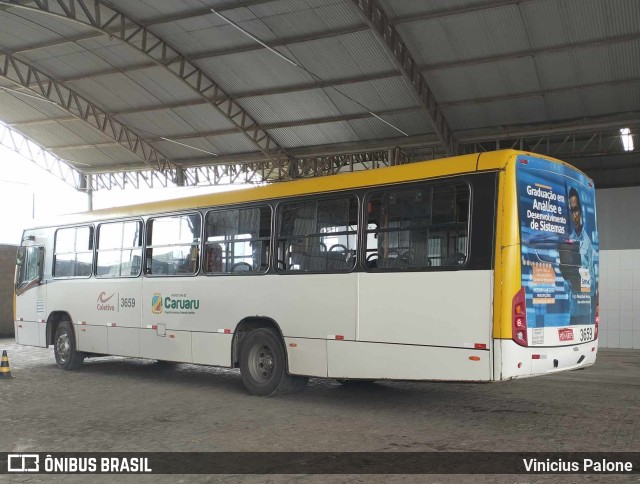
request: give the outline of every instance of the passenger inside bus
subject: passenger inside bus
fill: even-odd
[[[217,243],[212,244],[207,244],[204,264],[205,272],[210,273],[218,273],[222,272],[222,246]]]

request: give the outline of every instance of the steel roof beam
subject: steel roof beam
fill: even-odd
[[[287,122],[269,123],[264,125],[265,129],[273,130],[277,129],[297,127],[336,122],[347,121],[372,118],[373,116],[368,112],[341,115]],[[230,129],[217,130],[205,132],[172,135],[168,134],[164,136],[165,140],[173,141],[191,139],[220,136],[234,134],[236,130]],[[376,114],[383,116],[420,111],[423,108],[417,107],[400,108],[391,110],[379,111]],[[151,137],[146,139],[150,142],[159,142],[164,140],[159,137]]]
[[[471,66],[510,60],[514,60],[541,55],[567,52],[589,48],[598,47],[616,43],[622,43],[640,40],[640,34],[612,36],[601,39],[571,44],[566,44],[549,47],[534,49],[529,49],[510,53],[506,53],[498,55],[473,58],[458,61],[435,63],[420,67],[423,72],[427,72]]]
[[[382,140],[291,150],[298,160],[297,177],[324,176],[346,171],[354,171],[441,157],[445,155],[436,136],[428,137],[421,135],[408,140],[401,138],[396,139],[407,143],[403,150],[392,140]],[[621,152],[621,144],[615,128],[611,129],[610,125],[620,126],[621,121],[601,119],[593,122],[594,131],[585,131],[589,126],[583,123],[573,124],[579,132],[551,133],[547,128],[522,130],[519,138],[495,138],[484,143],[490,145],[488,149],[509,148],[535,149],[539,152],[551,155],[561,156],[566,159],[595,159],[594,157],[614,154],[632,158],[630,154]],[[277,181],[291,179],[287,159],[275,162],[256,159],[256,154],[240,154],[223,159],[198,158],[179,160],[183,169],[185,186],[236,183],[256,183],[264,181]],[[93,190],[127,186],[152,186],[154,179],[149,180],[145,171],[134,172],[108,173],[90,173]],[[635,129],[640,128],[640,113],[631,113],[628,121],[635,120],[626,124]],[[483,141],[477,141],[473,147],[478,151],[484,151]],[[470,146],[469,140],[462,136],[461,148],[465,149]],[[476,130],[469,130],[465,135],[483,138]],[[156,184],[160,183],[163,175],[155,173]],[[573,125],[566,125],[557,129],[568,130]],[[412,149],[409,144],[414,144],[418,149]]]
[[[108,142],[110,143],[80,144],[58,145],[59,146],[53,145],[47,148],[52,151],[69,151],[87,149],[94,149],[116,147],[120,145],[115,142]]]
[[[596,132],[608,130],[612,132],[622,127],[629,127],[640,132],[640,112],[630,112],[623,116],[607,116],[584,120],[578,120],[547,126],[534,125],[517,127],[511,130],[505,130],[501,127],[465,130],[459,132],[459,138],[461,145],[467,145],[475,143],[491,143],[494,150],[499,143],[499,149],[518,148],[512,145],[514,140],[536,140],[551,136],[583,135],[587,137]],[[436,147],[443,156],[445,153],[440,141],[435,135],[422,135],[371,140],[348,143],[340,143],[333,145],[325,145],[290,149],[291,155],[297,158],[306,158],[364,151],[381,150],[397,146],[404,149],[426,148],[431,149]],[[182,166],[210,163],[224,163],[228,161],[234,163],[242,163],[260,160],[256,153],[246,153],[218,158],[214,160],[209,157],[201,157],[175,160]]]
[[[369,30],[367,24],[346,29],[342,29],[323,32],[314,35],[296,36],[277,40],[269,43],[270,47],[279,47],[316,41],[341,35],[346,35]],[[255,42],[244,46],[226,49],[210,50],[191,53],[188,56],[189,60],[193,61],[262,50],[263,46]],[[112,74],[117,74],[130,72],[147,69],[157,66],[154,62],[145,62],[115,69],[106,69],[86,74],[65,78],[64,81],[75,81]],[[17,54],[25,52],[22,48],[11,53]]]
[[[492,96],[481,98],[471,98],[439,103],[441,107],[446,108],[467,105],[486,104],[524,98],[557,94],[606,87],[614,87],[631,84],[640,83],[640,77],[631,78],[607,82],[585,84],[578,86],[530,91],[502,96]],[[282,94],[322,88],[335,85],[342,85],[396,77],[400,75],[397,71],[392,71],[373,76],[366,76],[343,79],[338,82],[332,81],[304,84],[277,89],[248,92],[234,98],[236,99]],[[198,100],[184,102],[168,103],[162,105],[128,109],[110,113],[114,117],[131,114],[153,112],[196,106],[207,105],[205,101]],[[72,117],[61,117],[12,123],[8,124],[15,128],[53,123],[70,121],[76,119]],[[209,135],[221,134],[228,134],[236,131],[222,130],[209,133]],[[354,118],[347,117],[339,120],[360,119],[371,115],[359,114]],[[285,126],[270,124],[263,124],[264,129],[271,129]],[[305,121],[301,125],[311,124]],[[386,114],[393,114],[395,110]],[[171,138],[171,134],[165,137]]]
[[[282,181],[291,179],[291,172],[287,159],[277,161],[263,161],[241,164],[230,163],[223,165],[193,166],[182,168],[185,186],[201,186],[239,183],[248,184],[262,183],[266,181]],[[346,171],[357,171],[404,163],[410,161],[405,155],[397,150],[385,150],[305,158],[298,160],[298,170],[294,178],[324,176]],[[170,179],[161,173],[142,171],[107,173],[92,173],[87,175],[93,190],[123,188],[139,188],[143,186],[153,187],[155,183],[165,187],[170,183]]]
[[[5,123],[10,127],[18,129],[26,127],[35,126],[39,126],[49,124],[78,121],[78,122],[82,121],[73,116],[65,116],[63,117],[51,118],[39,119],[35,120],[23,121],[12,123]]]
[[[519,4],[529,0],[499,0],[482,4],[441,9],[433,12],[396,18],[392,20],[392,24],[397,25],[414,22],[447,17]],[[178,14],[163,15],[138,23],[145,27],[185,20],[211,14],[211,8],[207,7]],[[12,53],[20,53],[91,39],[100,35],[93,32],[72,37],[26,46]],[[215,11],[222,12],[244,8],[265,3],[270,3],[278,0],[254,0],[239,2],[228,2],[215,7]],[[30,0],[25,1],[14,1],[18,4],[28,4]],[[114,27],[113,32],[118,32]]]
[[[640,78],[625,79],[607,82],[584,84],[579,86],[531,91],[502,96],[492,96],[481,98],[471,98],[439,103],[441,107],[445,108],[466,105],[485,104],[510,100],[570,92],[603,87],[615,87],[640,82]],[[300,85],[279,89],[250,92],[235,97],[235,99],[290,93],[337,85],[347,84],[394,77],[398,77],[400,73],[394,72],[365,78],[354,78],[350,80],[343,80],[339,84],[330,82]],[[124,110],[112,113],[113,116],[117,116],[137,113],[152,112],[198,105],[202,105],[201,101],[189,101],[137,109]],[[272,129],[272,125],[264,124],[265,129]]]
[[[103,34],[94,31],[83,34],[57,39],[54,41],[50,41],[28,45],[10,53],[24,53],[35,50],[73,43],[98,37]],[[188,13],[160,16],[145,22],[139,22],[137,23],[147,28],[154,25],[187,19],[212,14],[210,8],[199,9]],[[222,12],[237,9],[274,1],[275,0],[251,0],[253,1],[233,2],[233,1],[216,7],[216,11]],[[34,0],[6,0],[18,6],[26,5],[30,4]],[[106,33],[117,33],[121,27],[119,24],[109,28]]]
[[[630,34],[628,35],[612,36],[602,39],[542,48],[534,48],[506,54],[473,58],[463,60],[438,63],[420,66],[421,72],[428,72],[493,63],[509,60],[514,60],[542,55],[566,52],[620,43],[636,41],[640,39],[640,34]],[[131,66],[117,69],[109,69],[81,75],[67,77],[60,80],[66,82],[72,82],[101,76],[146,69],[157,66],[155,63],[142,63]],[[192,60],[208,58],[262,49],[259,43],[242,48],[213,51],[198,53],[188,58]],[[289,45],[299,42],[314,41],[313,37],[304,38],[299,36],[297,41],[285,40],[272,45],[276,46],[283,45]],[[357,29],[337,32],[339,35],[351,33]],[[10,52],[15,54],[25,52],[22,49]],[[243,93],[240,97],[246,97]]]
[[[260,97],[306,91],[331,87],[386,79],[401,76],[397,71],[386,71],[375,75],[357,76],[341,79],[318,82],[304,83],[278,88],[247,91],[234,96],[234,99],[239,100],[254,97]],[[114,116],[118,116],[137,113],[151,112],[195,106],[200,106],[208,104],[205,100],[195,99],[195,100],[167,103],[160,105],[150,106],[117,111],[110,113]],[[65,79],[66,83],[70,79]]]
[[[640,83],[640,77],[613,82],[588,84],[577,87],[531,91],[507,96],[470,99],[441,103],[440,106],[446,108],[467,105],[498,102],[516,99],[557,94],[604,87],[613,87],[630,84]],[[354,114],[311,119],[289,122],[263,124],[264,129],[275,129],[354,120],[371,118],[370,113],[356,113]],[[183,140],[234,134],[235,129],[225,129],[206,132],[174,135],[169,134],[163,137],[172,140]],[[76,120],[72,117],[58,118],[28,121],[9,124],[14,128],[18,128],[56,122],[66,122]],[[106,147],[115,145],[117,143],[102,143],[100,144],[77,144],[54,146],[50,147],[51,150],[65,150],[82,149],[94,147]],[[400,114],[420,110],[419,106],[392,110],[383,111],[378,114],[385,115]],[[155,109],[144,109],[113,113],[112,116],[136,112],[155,111]],[[160,137],[146,139],[150,142],[160,142]],[[173,107],[182,107],[182,105],[160,107],[156,109],[167,109]],[[290,155],[294,156],[295,152],[290,150]],[[461,141],[464,136],[461,131]]]
[[[160,66],[173,74],[199,95],[228,120],[268,158],[288,157],[284,149],[233,99],[222,90],[211,78],[173,46],[122,12],[98,0],[32,0],[21,4],[17,8],[44,13],[73,21],[85,25],[121,40],[147,56]]]
[[[397,25],[421,21],[437,19],[453,16],[505,7],[506,6],[518,5],[525,2],[536,1],[534,0],[495,0],[473,5],[461,6],[449,8],[445,8],[426,13],[405,16],[392,19],[392,24]]]
[[[469,105],[486,104],[526,98],[574,92],[579,91],[607,87],[616,87],[631,84],[640,83],[640,77],[604,82],[583,84],[578,86],[530,91],[501,96],[492,96],[481,98],[471,98],[441,103],[441,107],[453,107]]]
[[[79,190],[85,186],[84,175],[64,161],[46,149],[31,140],[9,126],[0,123],[0,144],[26,158],[44,170],[73,187]]]
[[[502,0],[497,0],[483,4],[442,9],[429,13],[400,17],[392,21],[393,24],[400,24],[446,17],[486,10],[522,3],[529,0],[508,1]],[[145,27],[185,20],[211,14],[210,6],[177,14],[161,15],[139,23]],[[216,11],[221,12],[236,10],[266,3],[271,3],[278,0],[251,0],[238,2],[231,1],[224,4],[220,4],[215,7]],[[33,44],[19,51],[23,52],[94,38],[99,35],[94,32],[60,40],[54,43]],[[28,4],[28,1],[14,1],[18,4]]]
[[[43,102],[51,102],[74,117],[83,121],[127,149],[146,164],[156,170],[163,170],[172,166],[172,162],[164,155],[140,137],[127,126],[120,123],[96,105],[70,88],[63,85],[55,79],[28,63],[12,56],[0,52],[0,76],[24,87],[32,86],[28,90],[42,97]]]
[[[392,25],[388,16],[376,0],[352,0],[352,2],[369,25],[384,48],[396,65],[411,88],[415,98],[426,111],[436,134],[449,154],[457,154],[457,143],[454,133],[434,95],[420,71],[417,64],[397,29]]]

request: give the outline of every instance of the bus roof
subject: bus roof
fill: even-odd
[[[533,156],[540,156],[534,153],[512,150],[491,151],[413,163],[404,165],[325,176],[278,183],[242,190],[211,194],[198,195],[168,200],[111,208],[60,216],[52,220],[38,220],[32,228],[90,222],[118,218],[137,217],[146,215],[166,213],[217,206],[231,205],[249,202],[299,196],[309,194],[358,189],[391,183],[409,182],[422,179],[443,177],[460,174],[503,169],[511,158],[519,154],[527,154]],[[558,159],[541,156],[556,162],[566,164]]]

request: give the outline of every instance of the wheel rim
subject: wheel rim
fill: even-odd
[[[60,361],[63,363],[68,360],[71,348],[69,336],[67,332],[63,330],[58,336],[56,343],[56,352]]]
[[[272,349],[267,344],[257,344],[251,348],[249,356],[249,371],[252,378],[259,383],[264,383],[270,380],[274,374],[275,362]]]

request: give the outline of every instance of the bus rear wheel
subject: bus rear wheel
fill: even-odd
[[[67,321],[62,321],[57,328],[54,337],[54,353],[57,366],[64,370],[78,370],[82,365],[85,357],[85,353],[78,351],[76,345],[75,336],[71,322]]]
[[[252,331],[242,340],[240,350],[240,366],[242,381],[249,392],[258,396],[272,396],[282,394],[298,392],[307,384],[308,378],[288,374],[286,368],[286,358],[283,344],[280,337],[271,330],[264,328],[260,328]]]

